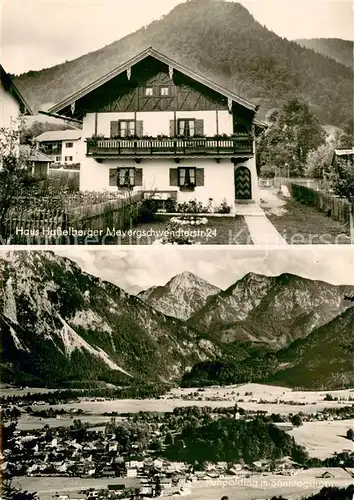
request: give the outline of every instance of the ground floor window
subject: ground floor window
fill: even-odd
[[[73,161],[73,157],[71,156],[65,156],[65,162],[69,162]]]
[[[196,168],[194,167],[181,167],[179,168],[178,169],[178,184],[180,187],[191,188],[195,187],[196,183]]]
[[[121,187],[133,187],[135,184],[135,168],[133,167],[128,167],[130,168],[123,167],[125,168],[118,168],[118,186]]]

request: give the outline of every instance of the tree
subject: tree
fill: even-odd
[[[338,160],[337,168],[335,173],[331,177],[331,184],[334,192],[339,196],[348,200],[349,204],[350,232],[351,242],[354,243],[354,226],[353,222],[354,216],[353,217],[354,209],[354,170],[353,165],[351,162],[343,160]]]
[[[354,441],[354,429],[352,428],[351,428],[347,430],[346,435],[347,439],[352,440],[350,441]]]
[[[321,126],[317,117],[311,112],[308,104],[297,99],[293,99],[288,102],[280,109],[278,113],[272,112],[270,125],[259,138],[257,142],[257,148],[259,161],[261,166],[274,166],[282,170],[286,166],[288,176],[299,176],[303,175],[306,161],[309,152],[317,149],[325,140],[325,133]]]
[[[323,144],[316,150],[310,151],[307,157],[304,172],[306,177],[319,179],[323,179],[328,176],[331,170],[331,166],[333,155],[333,149],[331,145],[327,144]]]
[[[75,128],[63,122],[61,123],[41,122],[36,120],[29,126],[23,126],[21,130],[21,144],[32,144],[34,139],[38,136],[44,132],[48,131],[65,130],[71,130]]]
[[[301,416],[298,414],[294,414],[291,419],[291,423],[296,427],[298,427],[302,425],[303,424]]]
[[[19,150],[21,122],[15,122],[10,128],[0,127],[0,237],[7,241],[9,237],[7,226],[7,222],[11,214],[18,206],[18,199],[22,196],[27,196],[38,182],[32,175],[31,168],[28,158],[19,154]]]

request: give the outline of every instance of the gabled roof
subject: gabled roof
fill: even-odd
[[[34,139],[39,142],[52,141],[76,140],[80,139],[82,134],[82,130],[74,129],[70,129],[66,130],[62,130],[48,131],[44,132]]]
[[[153,57],[158,60],[204,85],[237,103],[255,112],[257,111],[257,106],[246,99],[212,81],[208,78],[199,74],[174,60],[150,47],[149,47],[119,66],[63,100],[48,110],[51,113],[58,113],[66,107],[109,81],[149,56]]]
[[[26,114],[30,114],[32,115],[33,113],[30,107],[27,103],[22,95],[14,83],[10,75],[6,72],[4,68],[0,64],[0,73],[1,83],[3,87],[7,90],[13,95],[20,105],[22,105],[25,109]]]

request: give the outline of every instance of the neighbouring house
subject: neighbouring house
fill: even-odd
[[[205,206],[217,207],[225,201],[232,209],[237,202],[251,202],[260,199],[255,159],[255,135],[266,125],[256,118],[257,105],[150,47],[144,51],[125,61],[116,68],[72,94],[51,108],[48,112],[82,120],[80,189],[95,191],[109,190],[121,193],[143,191],[160,199],[170,198],[180,203],[195,199]]]
[[[44,132],[35,138],[39,150],[40,150],[52,159],[55,164],[71,165],[76,164],[80,164],[80,150],[81,152],[80,143],[82,134],[82,130],[78,129],[70,129],[66,130],[62,130],[48,131]]]
[[[43,178],[48,176],[49,168],[53,160],[48,156],[38,150],[34,149],[27,145],[20,145],[20,154],[26,156],[32,171],[32,175],[37,178]]]
[[[3,138],[4,142],[4,147],[1,148],[1,155],[19,155],[20,138],[18,132],[21,126],[21,117],[25,115],[31,115],[32,111],[22,95],[15,85],[11,77],[4,69],[0,64],[0,138]],[[0,169],[2,163],[0,157]]]
[[[21,115],[29,115],[33,113],[31,109],[18,89],[15,85],[11,77],[0,64],[0,100],[1,104],[0,109],[0,127],[11,128],[16,122]]]

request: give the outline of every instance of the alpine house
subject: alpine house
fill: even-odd
[[[258,107],[254,104],[150,47],[149,47],[52,107],[48,112],[82,120],[80,189],[92,191],[143,191],[160,199],[172,199],[180,203],[194,199],[206,205],[218,206],[225,201],[233,210],[238,202],[250,202],[259,200],[255,155],[255,132],[265,125],[255,118]]]

